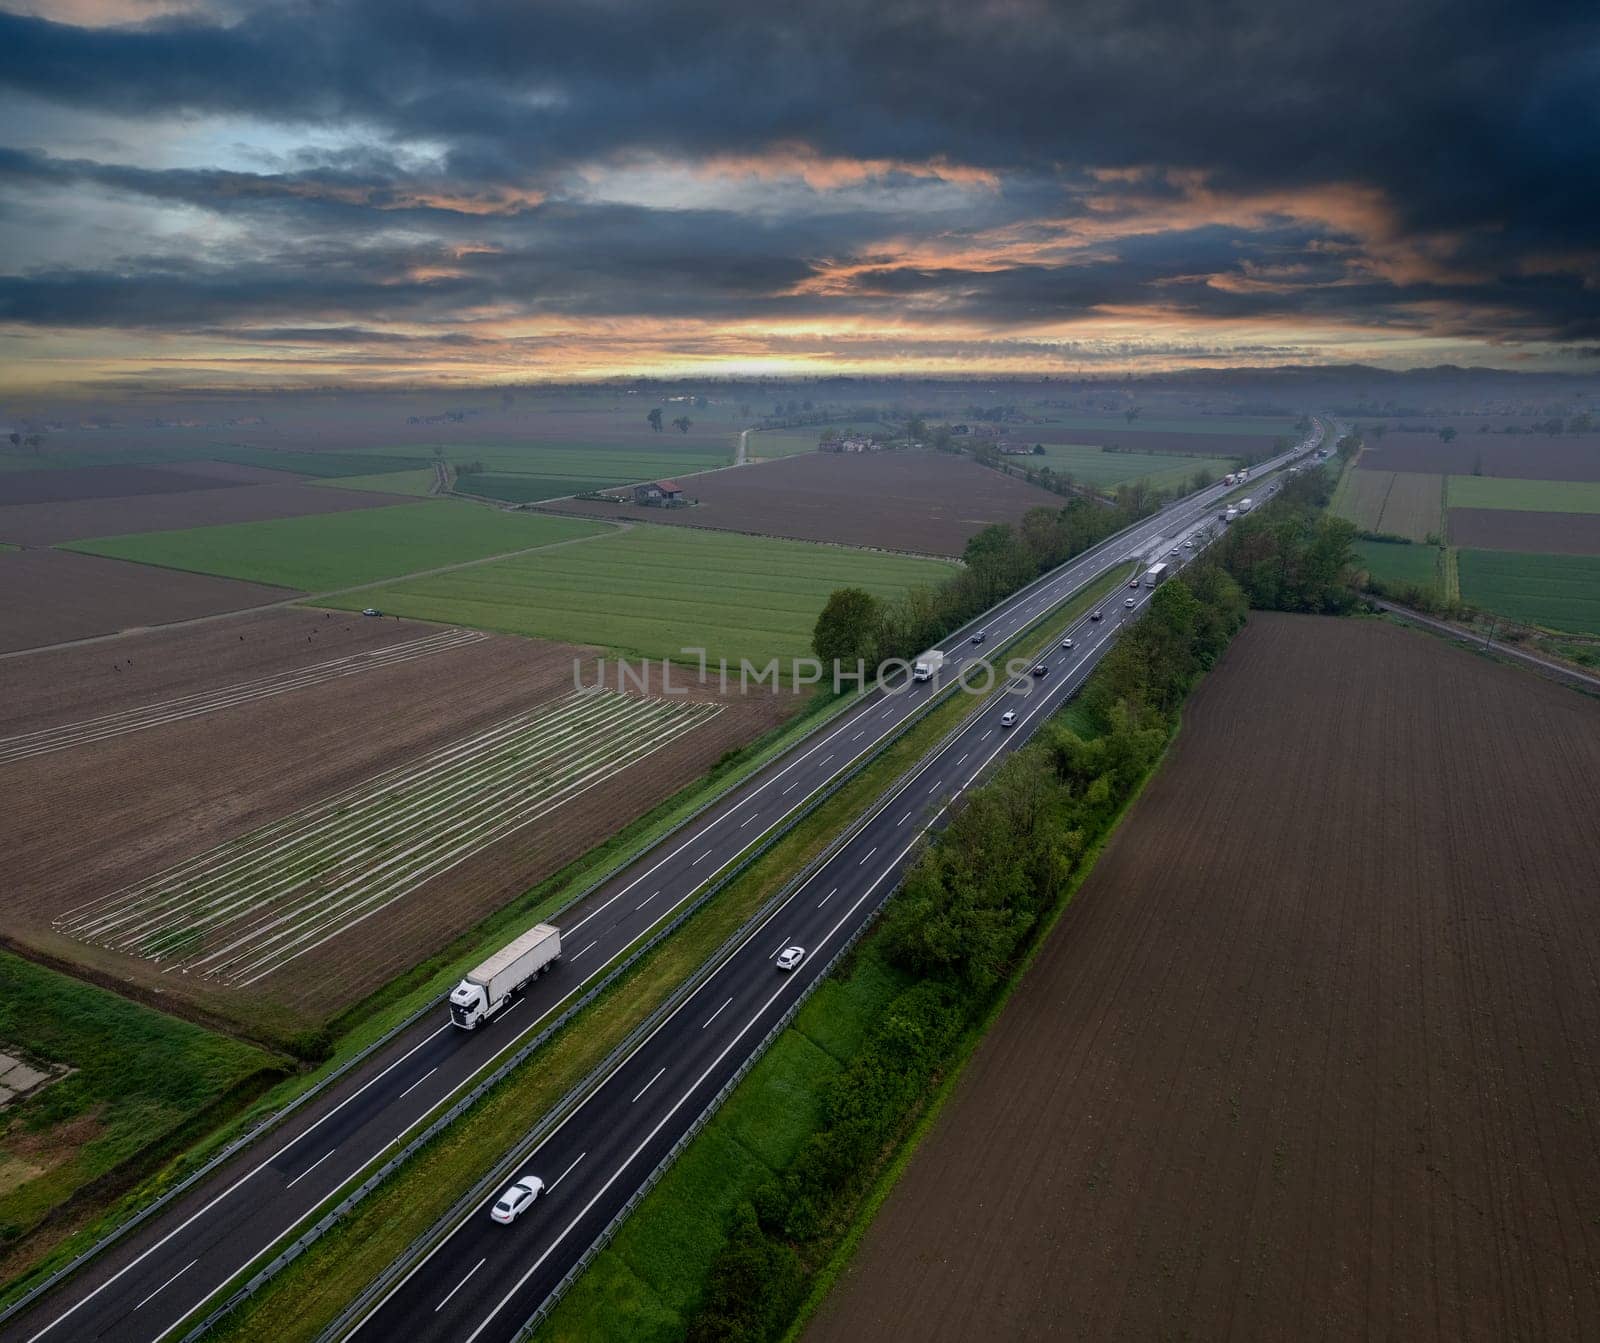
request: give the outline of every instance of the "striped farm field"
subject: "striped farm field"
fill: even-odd
[[[0,764],[94,743],[130,733],[166,726],[254,701],[434,655],[484,640],[487,636],[477,631],[451,629],[394,644],[212,689],[161,700],[86,719],[0,739]]]
[[[1378,532],[1383,509],[1395,473],[1354,469],[1345,473],[1332,501],[1333,510],[1364,532]]]
[[[573,692],[512,717],[123,889],[70,910],[53,920],[54,929],[74,939],[155,962],[165,968],[238,989],[255,984],[369,919],[505,837],[542,820],[722,712],[720,703],[631,696],[599,691]]]
[[[1461,598],[1470,605],[1535,626],[1566,633],[1600,634],[1600,556],[1525,553],[1463,548],[1458,552]]]
[[[1333,511],[1353,522],[1362,531],[1402,537],[1418,542],[1443,534],[1443,483],[1439,474],[1358,470],[1347,471],[1333,499]]]

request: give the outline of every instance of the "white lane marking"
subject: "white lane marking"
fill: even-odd
[[[991,734],[992,736],[993,729],[989,729],[991,730],[985,732],[979,740],[986,740]]]
[[[970,753],[970,751],[963,753],[961,757],[959,757],[955,763],[958,768],[964,761]]]
[[[480,1259],[477,1263],[438,1304],[434,1309],[435,1313],[439,1312],[481,1268],[486,1261],[486,1257]]]
[[[698,856],[691,864],[691,866],[696,866],[708,856],[713,851],[709,849]]]
[[[649,896],[636,907],[636,912],[641,910],[660,894],[659,888]]]
[[[514,1011],[522,1005],[525,1000],[519,997],[507,1007],[502,1014],[502,1018],[508,1016]]]
[[[289,1181],[285,1188],[292,1188],[333,1155],[337,1149],[332,1149],[293,1179]]]
[[[397,1101],[403,1099],[430,1077],[438,1070],[438,1064],[431,1068],[409,1086],[397,1097]]]
[[[838,888],[836,887],[829,891],[829,892],[817,906],[820,910],[837,892]]]
[[[546,1191],[546,1195],[552,1192],[576,1167],[586,1156],[586,1152],[579,1155],[551,1184]]]
[[[908,811],[900,820],[896,823],[897,827],[904,824],[910,817],[912,813]]]
[[[742,822],[739,828],[742,829],[754,820],[758,819],[759,813],[752,813],[744,822]]]
[[[800,781],[797,779],[785,787],[782,791],[782,795],[787,795],[793,788],[797,786]]]
[[[938,791],[942,785],[942,781],[937,781],[930,787],[929,792],[930,796]]]
[[[437,1036],[455,1028],[449,1022],[429,1034],[300,1134],[290,1140],[216,1196],[100,1285],[77,1299],[74,1303],[29,1338],[26,1343],[35,1343],[129,1271],[168,1243],[310,1134],[398,1067]]]
[[[873,845],[858,863],[858,866],[863,865],[876,851],[877,846]]]
[[[825,766],[833,758],[833,754],[831,753],[818,762],[819,766]]]
[[[859,740],[864,734],[864,729],[863,731],[856,733],[851,739],[852,742]]]
[[[734,999],[730,996],[722,1005],[718,1007],[706,1021],[702,1025],[702,1030],[709,1026]]]
[[[663,1066],[645,1085],[634,1097],[632,1103],[637,1103],[640,1098],[644,1095],[665,1072],[665,1066]]]
[[[593,949],[597,944],[598,938],[594,941],[592,941],[579,951],[573,955],[570,959],[574,961]]]
[[[184,1274],[198,1262],[197,1258],[187,1264],[141,1300],[137,1304],[133,1309],[136,1311],[141,1308],[173,1282]]]

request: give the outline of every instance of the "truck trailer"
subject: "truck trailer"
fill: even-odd
[[[1237,506],[1238,512],[1242,514],[1248,513],[1252,508],[1254,504],[1253,499],[1248,497],[1240,500]]]
[[[1143,577],[1144,587],[1149,588],[1154,588],[1167,578],[1170,571],[1167,562],[1158,562],[1148,568]]]
[[[940,650],[930,650],[919,656],[915,661],[913,669],[913,679],[917,681],[927,681],[940,671],[946,655]]]
[[[489,957],[467,974],[449,994],[451,1022],[460,1029],[473,1030],[505,1008],[516,992],[561,960],[560,931],[552,925],[538,924]]]

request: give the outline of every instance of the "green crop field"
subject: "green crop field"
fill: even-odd
[[[1168,489],[1186,482],[1198,471],[1206,468],[1218,479],[1234,469],[1235,463],[1230,459],[1130,452],[1104,452],[1098,446],[1045,444],[1045,454],[1002,459],[1012,466],[1036,470],[1047,465],[1055,472],[1069,475],[1074,481],[1104,489],[1143,479],[1156,488]]]
[[[1574,513],[1600,513],[1600,482],[1541,480],[1452,475],[1447,483],[1450,507]]]
[[[676,657],[685,646],[705,647],[710,657],[747,658],[756,663],[807,655],[816,617],[834,588],[853,584],[887,596],[944,579],[954,568],[941,562],[822,545],[671,527],[636,525],[632,530],[447,574],[405,581],[328,605],[355,607],[371,602],[394,614],[604,647],[635,656]]]
[[[530,474],[487,473],[465,473],[458,475],[454,488],[459,492],[514,503],[523,503],[549,500],[612,487],[628,483],[612,477],[550,477]]]
[[[1460,594],[1467,604],[1532,625],[1567,633],[1600,634],[1600,556],[1552,555],[1469,549],[1459,550]]]
[[[71,1072],[0,1115],[0,1226],[9,1238],[30,1229],[71,1194],[166,1140],[189,1124],[232,1103],[243,1104],[247,1082],[281,1070],[279,1062],[266,1052],[131,1002],[118,996],[0,951],[0,1047],[23,1045],[37,1060],[70,1066]]]
[[[420,452],[409,456],[348,452],[275,451],[264,449],[224,448],[212,454],[214,460],[267,468],[306,476],[321,477],[358,476],[412,470],[428,464],[428,457]]]
[[[72,542],[66,549],[317,592],[415,573],[447,565],[596,534],[608,529],[606,525],[565,518],[502,511],[459,501],[440,500],[348,512]]]
[[[1381,581],[1415,585],[1421,587],[1437,586],[1439,549],[1435,546],[1361,540],[1353,543],[1360,565]]]

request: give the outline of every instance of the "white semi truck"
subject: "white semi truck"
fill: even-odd
[[[1237,506],[1238,511],[1241,515],[1247,513],[1252,509],[1254,502],[1252,498],[1248,497],[1240,500]]]
[[[1143,580],[1145,588],[1156,588],[1169,574],[1169,565],[1165,562],[1159,562],[1150,566],[1144,574]]]
[[[1240,513],[1239,509],[1234,507],[1230,507],[1223,513],[1223,520],[1228,523],[1235,521],[1239,517]]]
[[[510,1002],[512,995],[561,960],[560,930],[548,924],[538,924],[489,957],[465,976],[450,993],[450,1016],[453,1024],[461,1029],[473,1030],[494,1016]]]
[[[915,661],[913,669],[913,678],[917,681],[927,681],[940,671],[946,655],[940,650],[930,650],[919,656]]]

